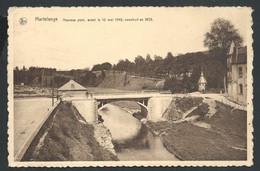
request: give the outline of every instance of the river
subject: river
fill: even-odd
[[[137,119],[132,116],[131,114],[120,108],[109,104],[104,105],[99,111],[99,113],[104,121],[104,125],[110,130],[115,147],[116,152],[119,160],[124,161],[170,161],[179,160],[174,155],[166,150],[161,141],[159,137],[155,135],[144,125]]]

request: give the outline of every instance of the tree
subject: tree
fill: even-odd
[[[243,38],[239,35],[238,31],[230,21],[222,18],[218,18],[212,23],[211,24],[211,30],[205,34],[204,45],[204,46],[209,48],[211,53],[213,53],[214,56],[219,58],[224,67],[224,74],[225,72],[226,74],[226,57],[228,50],[228,49],[232,41],[234,42],[237,47],[241,46],[243,42]],[[225,79],[227,83],[227,75],[225,74]]]
[[[105,71],[103,69],[101,72],[101,77],[103,80],[106,76]]]
[[[99,64],[95,64],[97,65],[94,65],[91,71],[98,71],[102,70],[102,66]]]
[[[145,72],[144,68],[145,70],[145,59],[141,56],[140,55],[136,57],[134,61],[135,63],[136,68],[136,72],[139,74],[143,74]]]
[[[164,83],[164,90],[169,90],[173,93],[181,93],[184,89],[182,83],[182,81],[180,80],[175,79],[177,78],[167,78]]]
[[[153,70],[154,74],[154,75],[159,76],[157,75],[163,74],[163,58],[160,56],[155,55],[154,58],[152,65]]]
[[[101,69],[104,70],[110,70],[112,68],[112,64],[108,63],[110,62],[106,62],[101,64]]]
[[[163,66],[169,76],[171,70],[173,69],[175,64],[175,60],[171,52],[168,52],[166,57],[165,57]]]
[[[229,47],[232,41],[234,41],[237,46],[241,46],[243,42],[243,38],[239,35],[238,31],[230,21],[222,18],[218,18],[211,23],[211,27],[210,32],[205,33],[204,46],[209,48],[211,52],[215,53],[218,56],[222,57],[223,62],[226,62],[225,58]]]
[[[152,66],[153,61],[148,53],[145,60],[145,64],[144,73],[145,75],[149,76],[153,75],[154,72],[153,71],[154,67],[153,69]]]

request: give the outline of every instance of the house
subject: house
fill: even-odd
[[[58,89],[58,94],[60,95],[73,96],[84,95],[88,92],[86,88],[81,85],[73,80],[71,80],[59,88]]]
[[[247,101],[247,47],[237,47],[233,41],[230,46],[230,48],[227,54],[227,93],[229,98],[234,101],[238,103],[246,105]]]
[[[199,92],[204,93],[206,90],[206,86],[207,82],[204,76],[203,71],[201,71],[201,73],[198,83],[198,88]]]

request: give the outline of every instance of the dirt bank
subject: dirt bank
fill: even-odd
[[[46,129],[42,133],[42,135],[34,148],[32,146],[27,152],[27,157],[22,160],[41,161],[101,161],[118,160],[118,159],[111,149],[113,146],[107,144],[106,141],[109,141],[109,138],[103,135],[107,133],[102,127],[97,125],[96,132],[93,126],[85,123],[83,118],[79,114],[69,103],[64,103],[64,102],[60,104],[50,120]],[[102,143],[94,137],[102,137],[105,139]]]
[[[146,90],[144,89],[151,90],[158,90],[163,88],[164,83],[164,79],[157,79],[146,77],[142,77],[130,75],[126,75],[125,73],[118,73],[114,75],[111,73],[107,73],[105,78],[104,79],[98,86],[99,87],[109,88],[113,88],[127,90]]]
[[[209,117],[206,115],[201,115],[197,121],[193,122],[171,123],[167,121],[157,122],[156,123],[148,121],[146,124],[153,132],[160,136],[163,143],[166,148],[172,153],[176,155],[179,159],[184,160],[246,160],[247,158],[246,143],[247,139],[246,135],[247,125],[247,112],[240,110],[233,110],[229,107],[221,103],[216,102],[216,112],[213,116]],[[202,123],[210,126],[208,127],[202,127]]]

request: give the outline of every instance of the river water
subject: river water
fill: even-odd
[[[131,114],[120,108],[112,105],[108,104],[99,109],[99,113],[104,121],[104,124],[111,132],[118,158],[122,161],[170,161],[179,160],[175,156],[166,150],[161,141],[159,137],[155,135],[144,125],[137,119],[132,116]]]

